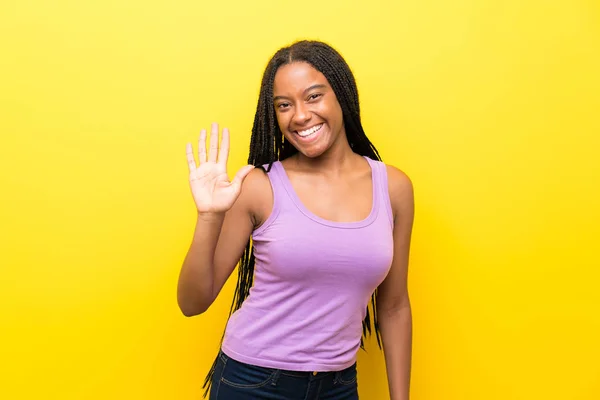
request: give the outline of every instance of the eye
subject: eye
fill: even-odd
[[[285,108],[289,107],[289,103],[279,103],[277,106],[278,109],[287,109]]]
[[[315,100],[323,95],[319,93],[314,93],[316,94],[311,94],[308,99],[310,100],[308,101]]]

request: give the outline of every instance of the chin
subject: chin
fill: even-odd
[[[303,146],[296,143],[290,141],[290,143],[298,152],[298,153],[307,158],[315,159],[323,155],[327,151],[327,147],[321,146]]]
[[[317,151],[319,152],[311,151],[310,152],[304,151],[299,151],[302,155],[308,158],[315,159],[323,155],[324,153],[324,151]]]

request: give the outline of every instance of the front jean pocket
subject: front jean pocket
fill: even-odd
[[[276,372],[276,370],[251,365],[239,362],[229,358],[226,363],[221,380],[222,383],[229,386],[241,389],[255,389],[265,386],[271,382]]]
[[[356,365],[354,365],[342,371],[341,371],[339,376],[338,381],[341,385],[352,385],[356,383],[357,381],[357,372]]]

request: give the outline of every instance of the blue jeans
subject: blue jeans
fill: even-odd
[[[267,368],[255,366],[239,362],[220,352],[212,380],[209,400],[358,400],[356,364],[346,369],[336,372],[318,372],[315,376],[314,372],[301,372]]]

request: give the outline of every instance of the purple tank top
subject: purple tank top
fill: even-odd
[[[328,221],[310,212],[299,200],[280,162],[275,162],[268,174],[274,195],[274,202],[271,214],[263,224],[253,232],[255,263],[254,284],[241,308],[233,313],[227,324],[222,349],[225,354],[238,361],[263,367],[301,371],[334,371],[350,367],[356,360],[362,332],[362,324],[371,295],[388,273],[393,258],[393,221],[387,183],[387,172],[384,164],[365,157],[370,164],[372,172],[373,200],[370,215],[362,221],[343,223]]]

